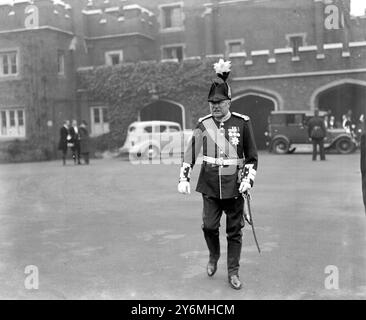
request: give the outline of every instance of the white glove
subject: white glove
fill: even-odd
[[[241,194],[246,192],[250,190],[252,188],[250,183],[249,183],[245,181],[243,181],[240,185],[239,189],[239,193],[241,193]]]
[[[178,188],[178,192],[184,194],[188,194],[192,193],[190,191],[190,183],[187,181],[181,181],[180,183],[179,181]]]

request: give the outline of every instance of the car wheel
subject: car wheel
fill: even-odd
[[[272,151],[276,154],[287,154],[289,151],[289,143],[287,140],[283,139],[277,139],[273,141],[272,146]]]
[[[153,146],[149,146],[147,150],[146,148],[145,154],[145,158],[150,159],[150,160],[158,158],[160,155],[159,149],[157,147]]]
[[[348,154],[353,152],[355,148],[355,146],[353,142],[349,139],[345,138],[342,138],[337,141],[335,146],[338,153],[343,154]]]

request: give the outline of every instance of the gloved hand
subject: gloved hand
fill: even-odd
[[[178,192],[182,194],[188,194],[192,193],[190,191],[190,183],[187,181],[181,181],[180,183],[179,181],[178,188]]]
[[[250,183],[249,183],[245,181],[241,182],[239,189],[239,193],[241,193],[241,194],[246,192],[250,190],[252,188]]]

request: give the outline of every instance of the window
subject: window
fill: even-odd
[[[119,51],[110,51],[105,53],[105,64],[111,66],[121,64],[123,61],[123,51],[121,50]]]
[[[182,61],[184,57],[184,50],[183,52],[184,46],[182,45],[178,45],[174,46],[168,46],[162,47],[162,59],[177,59],[178,61]]]
[[[159,126],[155,126],[154,130],[156,130],[153,132],[158,133],[162,133],[167,131],[167,126],[165,125],[157,125]]]
[[[5,52],[1,53],[0,51],[0,77],[11,76],[17,75],[18,71],[17,52]]]
[[[63,51],[58,51],[57,57],[58,73],[60,75],[64,75],[65,73],[65,56]]]
[[[305,34],[296,34],[292,35],[287,35],[288,45],[289,48],[290,46],[293,50],[293,56],[297,57],[298,55],[299,57],[299,47],[304,46],[305,44]]]
[[[176,4],[164,5],[160,6],[161,10],[161,26],[163,30],[166,29],[183,29],[184,14],[183,13],[183,6],[180,2]]]
[[[244,51],[243,44],[244,46],[244,40],[242,39],[238,39],[240,40],[227,40],[226,43],[226,50],[228,54],[235,53],[239,53]]]
[[[169,131],[172,132],[179,132],[180,131],[180,127],[178,126],[169,126]]]
[[[109,126],[108,109],[107,107],[92,107],[91,110],[91,133],[93,136],[97,136],[105,134],[109,132],[110,130]]]
[[[144,128],[144,133],[152,133],[152,126],[148,126]]]
[[[1,110],[0,115],[0,137],[10,138],[12,137],[17,138],[21,137],[25,137],[25,128],[24,109],[19,109],[17,110]]]
[[[303,114],[288,114],[287,117],[287,125],[299,125],[303,123]]]

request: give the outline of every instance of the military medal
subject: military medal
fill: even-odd
[[[229,131],[228,136],[229,134],[230,143],[235,146],[237,146],[239,143],[239,136],[240,138],[239,128],[237,127],[232,127],[232,128],[227,131]]]

